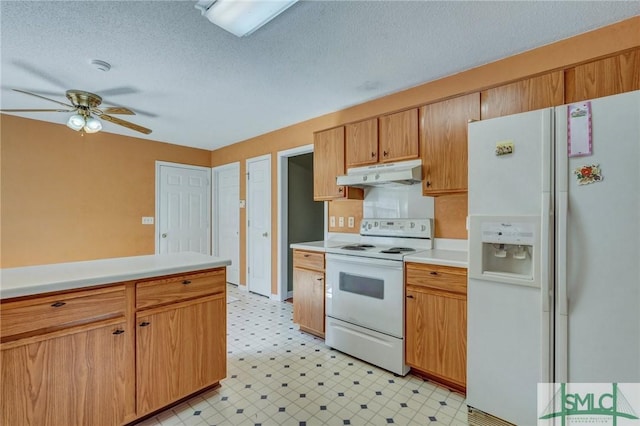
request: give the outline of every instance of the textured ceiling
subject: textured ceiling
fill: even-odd
[[[105,105],[123,105],[139,113],[126,119],[154,130],[148,136],[105,122],[104,131],[200,148],[213,149],[328,113],[628,18],[640,13],[640,1],[499,2],[485,1],[301,1],[249,37],[238,38],[208,22],[194,7],[196,1],[11,1],[1,1],[1,108],[56,108],[55,104],[9,90],[17,87],[65,102],[65,89],[80,89],[103,95]],[[67,113],[23,113],[24,117],[59,123],[66,123]],[[104,73],[89,65],[92,59],[108,61],[113,68]]]

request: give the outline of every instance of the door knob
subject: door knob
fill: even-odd
[[[265,232],[261,235],[266,238],[267,236],[268,238],[268,232]]]
[[[167,233],[164,233],[160,236],[163,238],[167,238]]]

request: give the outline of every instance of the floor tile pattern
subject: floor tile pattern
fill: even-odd
[[[401,377],[327,347],[322,340],[299,331],[292,321],[292,305],[246,292],[228,284],[228,371],[219,388],[206,392],[138,424],[144,426],[159,425],[166,426],[189,425],[245,426],[388,425],[450,425],[461,426],[467,424],[467,411],[463,396],[411,375]]]

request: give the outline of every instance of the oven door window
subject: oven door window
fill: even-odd
[[[383,300],[384,298],[384,280],[370,277],[362,276],[343,272],[339,272],[339,289],[342,291]]]

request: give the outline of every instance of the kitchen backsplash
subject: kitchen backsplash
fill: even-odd
[[[421,185],[416,184],[414,185],[388,186],[382,187],[373,187],[365,189],[365,195],[363,203],[363,217],[368,218],[434,218],[434,198],[423,196]]]

